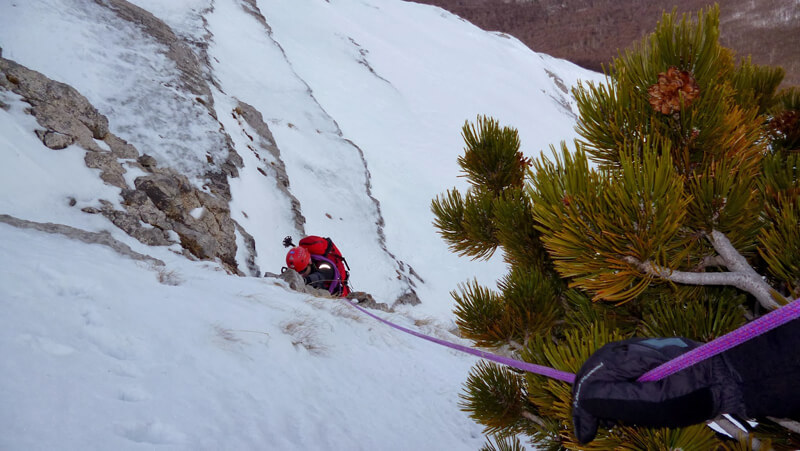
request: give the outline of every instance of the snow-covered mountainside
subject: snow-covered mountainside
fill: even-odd
[[[453,256],[431,226],[430,200],[450,187],[463,187],[456,160],[462,149],[460,126],[483,113],[519,130],[525,154],[535,156],[550,144],[574,138],[574,103],[567,90],[579,80],[600,80],[599,75],[532,51],[509,36],[484,32],[442,9],[396,0],[0,0],[0,299],[1,399],[0,449],[140,449],[141,445],[170,444],[175,449],[475,449],[482,441],[480,429],[458,410],[458,392],[473,359],[388,330],[339,301],[292,292],[282,280],[259,277],[284,265],[283,236],[313,234],[332,237],[350,263],[353,288],[396,308],[385,317],[454,341],[450,291],[473,276],[490,285],[504,272],[503,261],[473,262]]]

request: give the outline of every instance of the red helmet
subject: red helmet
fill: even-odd
[[[290,249],[286,257],[286,263],[289,268],[299,272],[301,272],[306,269],[310,261],[310,254],[306,248],[300,247],[295,247]]]

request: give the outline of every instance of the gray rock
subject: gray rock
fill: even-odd
[[[49,148],[55,150],[63,149],[73,144],[75,141],[74,137],[57,132],[48,130],[36,130],[35,132],[41,141]]]
[[[123,139],[111,133],[109,133],[103,141],[110,147],[112,153],[116,158],[123,159],[135,159],[139,157],[139,152],[135,147]]]
[[[105,231],[101,232],[91,232],[61,224],[49,223],[42,223],[25,220],[4,214],[0,214],[0,222],[8,224],[19,228],[32,229],[47,233],[64,235],[69,238],[92,244],[98,244],[106,246],[118,253],[133,259],[150,263],[157,266],[164,266],[164,262],[158,259],[133,251],[128,245],[117,240],[111,236],[111,234]]]
[[[87,150],[84,157],[84,161],[87,167],[101,170],[100,177],[103,181],[109,184],[123,189],[127,188],[127,183],[122,175],[127,172],[117,159],[112,153],[103,151],[97,151]]]
[[[300,274],[291,269],[287,269],[275,277],[288,283],[290,289],[303,293],[309,294],[316,297],[327,297],[331,298],[332,296],[329,291],[315,288],[305,284],[305,282]]]
[[[247,232],[241,225],[234,221],[234,224],[238,233],[242,236],[245,247],[244,251],[246,252],[247,256],[245,260],[247,267],[250,276],[258,277],[261,273],[259,266],[256,264],[255,259],[257,255],[255,244],[255,240],[252,235]]]
[[[37,72],[28,69],[10,60],[0,58],[0,70],[7,81],[4,86],[24,98],[31,106],[31,113],[45,130],[37,134],[44,144],[59,145],[63,144],[66,138],[54,136],[58,135],[67,136],[87,150],[102,151],[93,139],[104,139],[108,133],[108,121],[85,98],[69,85],[54,81]]]
[[[421,303],[421,301],[416,293],[412,290],[405,293],[399,297],[395,300],[394,305],[400,304],[403,305],[417,305]]]
[[[103,215],[116,226],[143,243],[150,245],[171,245],[169,231],[177,232],[181,245],[193,256],[200,259],[218,259],[232,273],[243,274],[237,269],[235,228],[228,206],[230,194],[225,173],[215,171],[213,180],[208,180],[214,195],[197,189],[189,181],[187,177],[168,168],[158,168],[155,159],[146,155],[141,156],[135,146],[109,132],[108,121],[83,96],[70,86],[49,79],[12,61],[0,58],[0,89],[12,90],[31,105],[30,112],[44,130],[36,130],[37,137],[49,148],[61,149],[75,143],[87,151],[84,158],[87,167],[99,169],[101,179],[108,184],[121,188],[125,211],[114,210],[112,203],[100,200],[102,208],[89,207],[83,208],[84,212]],[[138,166],[149,174],[136,178],[133,187],[128,186],[124,176],[126,170],[119,159],[131,160],[135,158]],[[105,150],[97,144],[96,139],[104,141],[112,151]],[[204,208],[204,214],[196,218],[191,214],[198,208]],[[117,4],[128,3],[117,1],[112,3]]]
[[[380,303],[375,300],[371,294],[364,292],[358,291],[360,292],[352,292],[348,294],[347,299],[356,300],[361,308],[362,307],[380,310],[387,312],[391,312],[393,311],[388,305],[384,303]]]
[[[299,200],[290,192],[289,178],[287,174],[285,164],[282,159],[280,151],[268,126],[264,121],[261,113],[249,104],[239,101],[238,105],[234,111],[234,115],[244,120],[249,127],[256,132],[257,137],[248,136],[253,140],[253,144],[268,152],[274,157],[275,163],[258,169],[264,176],[272,176],[279,191],[290,200],[295,226],[301,235],[305,235],[304,226],[306,219],[302,213]]]

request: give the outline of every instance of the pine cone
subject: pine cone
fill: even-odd
[[[791,110],[785,110],[771,119],[769,123],[769,129],[772,135],[777,139],[790,136],[794,130],[798,129],[798,121],[800,121],[800,115],[797,111]]]
[[[682,71],[673,66],[669,68],[666,72],[659,73],[657,83],[649,87],[648,92],[650,96],[649,102],[654,109],[664,114],[671,114],[681,110],[681,100],[684,107],[688,106],[699,96],[700,90],[691,72],[687,71]]]

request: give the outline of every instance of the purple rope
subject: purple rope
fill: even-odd
[[[679,371],[723,352],[764,333],[800,317],[800,297],[792,302],[773,311],[735,330],[675,358],[647,372],[639,378],[637,382],[648,382],[660,380]],[[379,317],[345,299],[342,299],[349,305],[371,317],[398,330],[441,345],[505,365],[566,382],[570,384],[574,383],[575,374],[506,357],[438,339],[406,328]]]
[[[657,381],[699,362],[725,351],[788,322],[800,317],[800,297],[792,302],[775,310],[737,329],[714,340],[677,357],[647,372],[638,379],[639,382]]]
[[[348,299],[343,299],[346,303],[367,315],[394,328],[404,332],[435,343],[505,365],[566,382],[572,384],[575,378],[574,374],[554,369],[549,367],[537,365],[475,349],[436,338],[411,330],[381,318],[358,306],[352,303]]]

